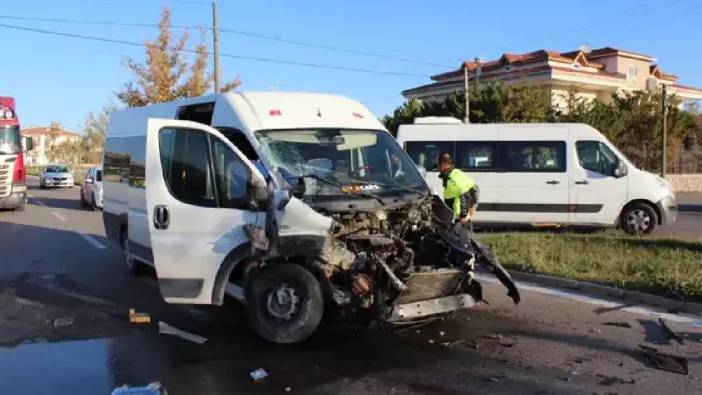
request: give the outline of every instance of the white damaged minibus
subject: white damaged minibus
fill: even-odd
[[[452,212],[431,191],[414,164],[376,117],[360,103],[343,97],[322,94],[269,92],[234,93],[193,98],[112,112],[104,152],[104,222],[107,235],[122,247],[126,269],[134,273],[145,265],[154,265],[161,293],[167,302],[221,305],[227,293],[246,305],[251,325],[260,336],[271,341],[285,343],[303,341],[317,328],[325,311],[339,308],[360,321],[381,320],[395,325],[474,306],[482,300],[481,285],[474,279],[474,265],[481,265],[498,278],[516,304],[521,300],[516,286],[490,250],[473,239],[464,227],[454,224]]]

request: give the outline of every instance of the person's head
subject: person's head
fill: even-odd
[[[453,170],[454,166],[453,160],[451,154],[447,152],[443,152],[439,157],[438,164],[438,169],[440,173],[445,173],[450,171]]]

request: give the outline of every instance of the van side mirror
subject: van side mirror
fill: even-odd
[[[626,176],[628,171],[626,165],[620,160],[618,163],[617,168],[615,168],[614,172],[614,176],[618,178],[620,178]]]
[[[30,137],[25,137],[27,136],[23,137],[24,142],[23,140],[24,151],[30,151],[34,149],[33,139]]]
[[[268,200],[268,188],[265,182],[259,178],[250,173],[249,172],[248,194],[249,200],[253,205],[254,203],[257,208],[261,209],[266,207]]]

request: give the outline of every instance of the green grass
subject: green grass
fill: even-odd
[[[648,292],[679,299],[702,301],[702,242],[692,242],[669,239],[642,238],[619,235],[596,234],[592,235],[561,233],[531,232],[513,233],[479,233],[475,237],[491,247],[506,268],[518,271],[545,274],[563,278],[600,283],[626,289]]]

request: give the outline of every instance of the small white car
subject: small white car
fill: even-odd
[[[88,171],[80,191],[80,201],[82,207],[89,207],[93,210],[102,209],[103,205],[103,185],[102,181],[103,171],[102,166],[97,167],[91,167]]]
[[[73,174],[65,165],[48,165],[43,170],[40,177],[40,186],[42,189],[50,187],[68,187],[70,188],[74,186],[74,179]]]

